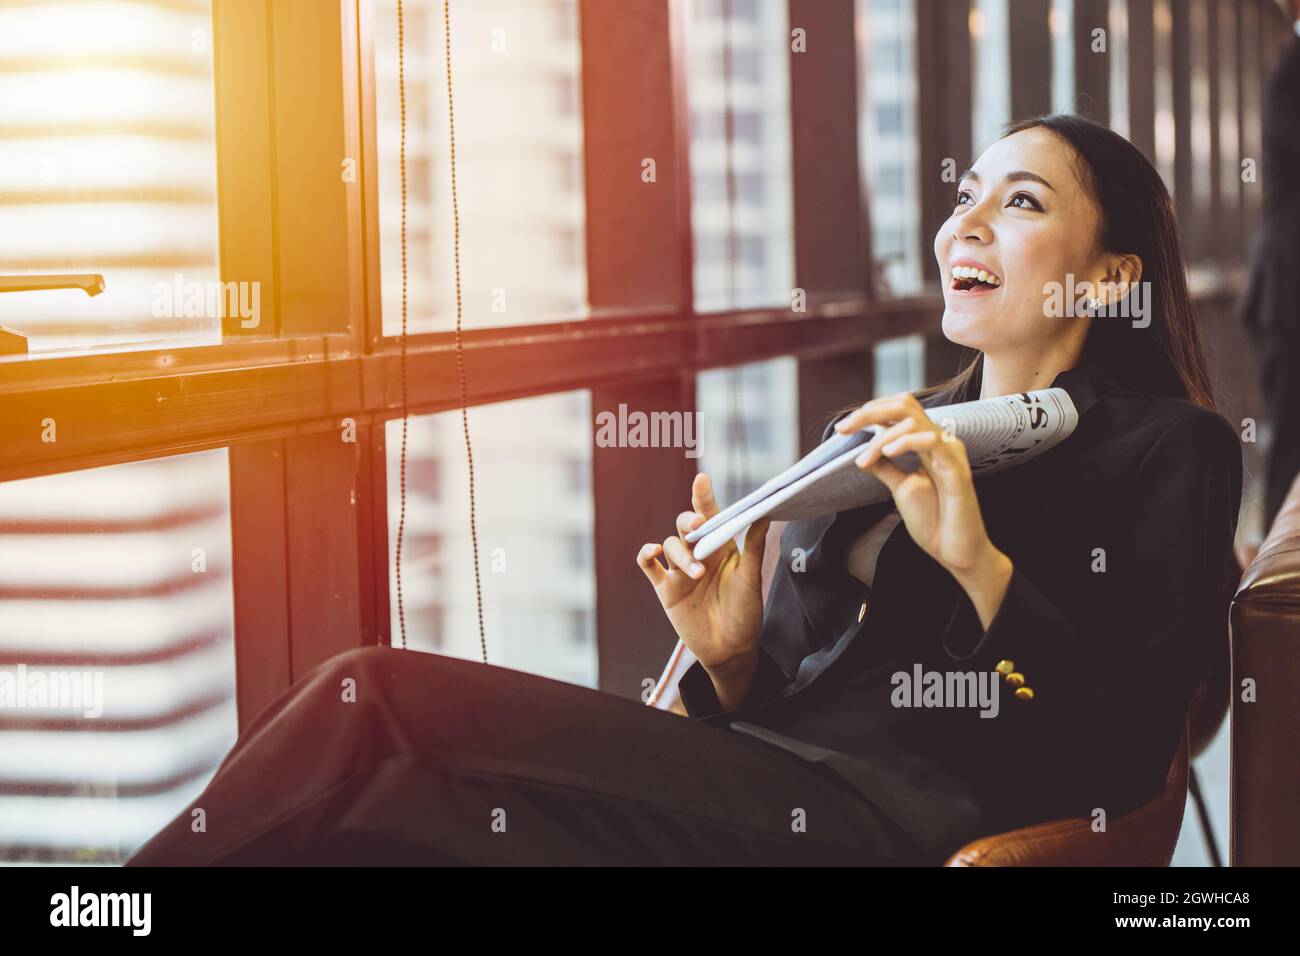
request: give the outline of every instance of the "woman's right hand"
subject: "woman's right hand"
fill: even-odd
[[[678,536],[668,537],[662,544],[648,543],[640,549],[636,560],[655,589],[662,607],[681,640],[718,684],[718,675],[729,671],[752,672],[762,620],[761,572],[764,544],[770,522],[767,518],[750,526],[746,533],[743,553],[731,539],[703,562],[697,562],[683,536],[719,512],[708,475],[696,474],[692,487],[692,510],[677,515]],[[667,569],[658,561],[661,556],[667,563]]]

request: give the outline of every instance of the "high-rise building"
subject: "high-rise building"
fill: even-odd
[[[0,861],[121,861],[194,797],[235,739],[228,468],[224,449],[0,484],[0,682],[18,696],[0,699]],[[0,273],[101,273],[107,288],[96,298],[72,291],[0,294],[0,324],[26,334],[33,354],[65,355],[148,346],[207,344],[220,340],[220,316],[161,306],[157,286],[208,282],[218,277],[210,8],[207,0],[187,2],[9,3],[0,8]],[[36,690],[63,675],[98,683],[103,697],[88,709],[37,698]]]
[[[587,309],[581,72],[577,0],[486,0],[454,6],[452,49],[458,220],[451,204],[451,158],[442,3],[410,0],[403,4],[406,122],[408,333],[451,331],[456,319],[453,227],[459,222],[462,320],[465,328],[524,324],[582,317]],[[484,624],[490,662],[594,687],[597,677],[590,445],[593,417],[589,393],[580,391],[472,408],[468,414],[473,445]],[[474,659],[481,655],[469,509],[468,463],[459,411],[410,417],[402,586],[408,647]],[[376,0],[372,3],[379,171],[383,329],[388,336],[401,333],[401,114],[396,3]],[[401,420],[388,423],[390,550],[394,558],[390,600],[394,644],[402,639],[394,560],[400,525]]]

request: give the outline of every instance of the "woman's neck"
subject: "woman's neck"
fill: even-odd
[[[992,355],[984,353],[982,362],[980,398],[984,399],[1050,387],[1059,373],[1077,365],[1079,358],[1078,349],[1038,355]]]

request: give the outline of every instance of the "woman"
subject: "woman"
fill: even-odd
[[[1240,496],[1241,458],[1235,432],[1214,410],[1168,195],[1152,166],[1124,139],[1079,117],[1051,116],[1013,125],[960,180],[952,214],[934,239],[945,291],[944,334],[978,354],[958,378],[932,391],[873,400],[839,417],[840,430],[886,425],[859,460],[889,487],[894,501],[786,527],[766,609],[759,591],[766,522],[748,529],[743,554],[733,545],[697,563],[681,537],[717,510],[706,475],[696,476],[691,510],[677,517],[678,536],[642,548],[638,560],[693,661],[679,685],[688,720],[583,688],[446,658],[370,647],[334,658],[272,705],[242,737],[204,794],[134,858],[133,863],[218,862],[780,862],[939,863],[969,839],[1055,817],[1104,814],[1111,819],[1155,795],[1173,758],[1193,691],[1206,671],[1219,590],[1230,554]],[[1054,386],[1069,390],[1081,420],[1069,439],[1025,465],[973,480],[961,442],[945,441],[922,407]],[[981,674],[988,692],[978,707],[938,706],[899,691],[899,674]],[[1093,289],[1085,316],[1049,316],[1045,291],[1052,282]],[[890,460],[910,450],[923,467],[908,476]],[[1106,315],[1129,289],[1127,319]]]

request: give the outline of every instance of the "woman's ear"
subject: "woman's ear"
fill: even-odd
[[[1100,298],[1109,303],[1117,303],[1123,300],[1141,280],[1143,270],[1141,258],[1132,254],[1115,254],[1107,257],[1105,277],[1105,289]]]

